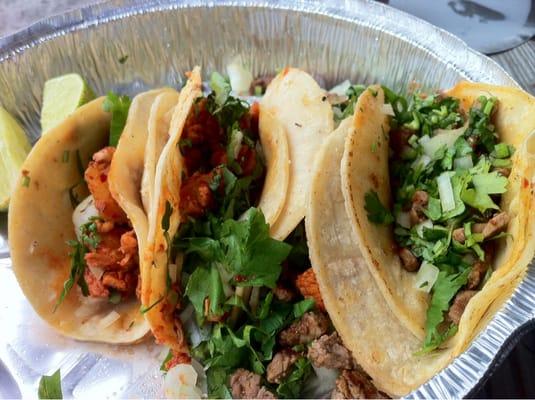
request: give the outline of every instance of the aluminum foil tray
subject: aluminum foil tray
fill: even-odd
[[[32,141],[39,137],[39,114],[43,84],[48,78],[70,72],[79,72],[99,94],[113,89],[132,94],[148,88],[163,85],[181,86],[184,72],[196,64],[202,65],[205,73],[222,69],[232,57],[239,54],[252,66],[254,74],[270,73],[285,65],[297,66],[312,72],[326,87],[345,79],[364,83],[381,82],[401,91],[415,81],[427,88],[447,88],[462,78],[506,85],[518,85],[495,62],[469,48],[457,38],[409,15],[370,1],[309,1],[275,0],[255,3],[243,0],[206,2],[195,0],[173,1],[115,0],[44,20],[17,34],[0,40],[0,101],[23,125]],[[50,374],[61,367],[65,397],[89,398],[161,397],[161,378],[158,369],[163,349],[151,343],[120,347],[76,342],[58,335],[39,319],[23,296],[12,272],[7,244],[6,215],[0,216],[0,398],[36,397],[38,380],[42,374]],[[535,269],[531,268],[511,299],[504,299],[504,305],[467,350],[447,368],[409,396],[415,398],[461,397],[470,393],[518,334],[535,315]]]

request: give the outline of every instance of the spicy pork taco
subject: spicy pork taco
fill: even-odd
[[[228,81],[216,72],[211,76],[209,94],[202,93],[200,71],[197,67],[190,74],[171,119],[168,138],[156,168],[156,187],[150,215],[156,216],[156,223],[150,225],[144,271],[150,271],[142,281],[142,308],[157,341],[168,346],[171,350],[161,366],[167,373],[165,379],[166,395],[171,397],[250,398],[295,398],[330,394],[336,385],[336,397],[351,397],[363,390],[368,396],[381,396],[355,363],[351,354],[342,344],[327,315],[310,263],[303,224],[314,161],[324,141],[330,137],[334,123],[332,108],[326,95],[310,75],[293,67],[283,70],[268,85],[264,96],[251,105],[233,95]]]
[[[150,123],[153,105],[162,96],[168,96],[172,89],[162,89],[142,93],[135,97],[131,104],[129,98],[112,95],[95,100],[83,106],[41,138],[33,148],[23,166],[23,173],[13,197],[9,214],[9,238],[14,271],[22,289],[37,313],[62,334],[78,339],[114,343],[128,343],[138,341],[149,332],[149,326],[139,311],[138,287],[141,273],[139,260],[142,256],[148,229],[148,218],[139,192],[153,192],[147,188],[152,182],[144,175],[155,172],[144,168],[147,137],[160,135],[158,128],[160,121]]]
[[[438,96],[417,94],[409,101],[385,88],[373,86],[363,90],[354,108],[355,114],[342,122],[337,132],[330,136],[316,163],[307,217],[307,232],[312,261],[327,310],[344,343],[380,389],[392,395],[404,395],[424,383],[460,354],[513,290],[532,259],[535,250],[532,182],[534,170],[535,99],[518,89],[462,82]]]

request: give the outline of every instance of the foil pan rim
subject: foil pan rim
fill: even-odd
[[[372,27],[376,29],[380,28],[389,34],[399,37],[437,57],[445,56],[455,70],[466,73],[463,67],[473,63],[478,63],[479,67],[493,69],[503,83],[519,87],[518,83],[500,66],[493,60],[468,47],[461,39],[420,19],[371,0],[344,1],[338,0],[328,3],[312,0],[302,0],[296,3],[289,0],[258,1],[242,0],[219,0],[208,2],[200,0],[109,0],[41,20],[18,32],[0,39],[0,62],[4,62],[42,43],[79,30],[89,29],[93,26],[127,18],[141,14],[199,7],[230,7],[259,8],[288,10],[319,15],[346,21],[350,23],[373,26],[362,17],[371,9],[380,17],[380,22]],[[442,371],[425,384],[410,394],[408,398],[446,398],[466,396],[470,392],[492,367],[494,360],[507,351],[506,342],[514,338],[518,332],[535,317],[535,269],[529,268],[527,273],[516,289],[513,295],[492,319],[487,326],[472,342],[468,349]],[[410,36],[416,29],[425,30],[427,42]]]
[[[336,0],[328,2],[326,7],[320,0],[301,0],[294,2],[287,0],[256,1],[252,0],[134,0],[103,0],[93,4],[42,19],[25,28],[0,39],[0,63],[30,48],[58,36],[62,36],[81,29],[86,29],[99,24],[127,18],[139,14],[184,8],[201,7],[235,7],[279,9],[318,14],[355,23],[358,19],[359,14],[350,6],[359,4],[364,8],[373,8],[385,15],[395,15],[409,21],[414,21],[421,30],[424,26],[428,34],[438,35],[450,42],[449,48],[453,51],[461,50],[474,60],[480,59],[502,74],[511,86],[521,87],[508,72],[495,61],[489,57],[471,48],[460,38],[447,31],[408,13],[388,6],[373,0]],[[387,32],[396,34],[404,34],[406,40],[410,40],[410,33],[415,31],[414,26],[410,24],[403,24],[397,19],[389,19],[390,24],[394,21],[400,31],[393,32],[384,23],[382,27]],[[410,41],[415,45],[433,53],[443,49],[436,49],[421,42]],[[437,44],[432,39],[427,43]],[[367,24],[361,20],[362,25]],[[470,63],[467,59],[465,64]]]

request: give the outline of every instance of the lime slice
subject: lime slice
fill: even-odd
[[[43,134],[61,122],[80,106],[95,98],[95,94],[80,75],[73,73],[60,76],[46,81],[44,86],[43,97],[43,101],[41,113],[41,128]]]
[[[0,107],[0,211],[5,211],[8,206],[10,195],[17,180],[21,166],[31,148],[24,131],[17,122],[4,108]]]

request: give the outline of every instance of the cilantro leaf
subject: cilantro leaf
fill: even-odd
[[[249,111],[249,104],[245,101],[234,97],[230,95],[231,91],[230,81],[215,71],[210,78],[210,85],[212,89],[212,93],[207,98],[207,110],[216,117],[220,125],[225,129],[231,126]]]
[[[221,303],[224,301],[223,287],[217,266],[213,265],[209,268],[201,267],[202,266],[197,267],[190,276],[185,290],[185,294],[192,304],[198,316],[206,316],[204,305],[206,299],[209,299],[209,305],[208,312],[213,316],[222,315]]]
[[[127,95],[120,96],[110,91],[103,103],[103,110],[112,114],[111,115],[109,145],[114,147],[117,146],[118,142],[124,128],[128,116],[128,112],[131,104],[131,100]]]
[[[39,382],[38,393],[38,399],[62,399],[63,397],[61,385],[61,374],[59,368],[55,373],[50,376],[44,375],[41,378]]]
[[[455,202],[455,208],[449,211],[442,214],[442,220],[448,220],[463,213],[465,210],[465,206],[463,202],[461,194],[468,184],[470,177],[467,173],[463,173],[457,172],[451,178],[451,183],[453,191],[453,195]]]
[[[298,302],[293,305],[293,314],[295,318],[300,318],[307,312],[314,308],[315,304],[315,300],[313,298],[309,298]]]
[[[54,313],[62,303],[76,282],[80,286],[83,295],[88,297],[89,291],[84,276],[86,265],[85,258],[84,258],[88,248],[94,249],[100,244],[100,236],[98,235],[96,223],[97,218],[91,218],[88,222],[80,227],[80,241],[76,240],[71,240],[66,243],[72,248],[69,256],[71,259],[71,270],[68,279],[64,282],[64,286],[54,307],[53,311]]]
[[[498,174],[498,172],[494,172],[490,173],[482,174],[477,174],[472,177],[472,181],[477,191],[482,193],[489,194],[498,194],[505,193],[508,180],[507,178]]]
[[[437,279],[433,287],[433,291],[431,301],[427,311],[426,328],[426,335],[422,351],[424,353],[434,350],[450,336],[452,331],[448,329],[445,333],[438,330],[444,319],[444,312],[449,309],[450,302],[464,284],[466,284],[471,269],[468,268],[461,272],[456,274],[449,274],[445,271],[440,271]]]
[[[464,202],[470,206],[477,209],[483,214],[487,209],[500,209],[494,202],[488,194],[475,190],[477,189],[469,188],[471,189],[466,189],[462,192],[461,197]]]
[[[365,194],[365,209],[367,212],[368,219],[373,223],[378,224],[383,224],[387,225],[392,223],[394,220],[393,216],[387,208],[383,206],[375,191],[370,191]]]
[[[261,286],[274,287],[281,271],[281,263],[288,255],[291,249],[290,245],[271,238],[269,234],[269,226],[266,222],[262,212],[256,208],[250,208],[240,221],[228,220],[223,223],[221,240],[224,256],[224,264],[234,276],[234,283],[239,286]]]
[[[310,376],[312,369],[309,359],[305,357],[299,357],[292,367],[291,373],[281,381],[277,388],[277,394],[283,398],[299,398],[305,381]]]
[[[219,367],[217,369],[216,367],[208,369],[207,374],[208,398],[227,399],[232,399],[232,396],[228,387],[227,386],[230,370],[223,368]]]

